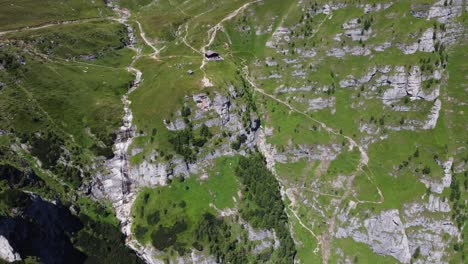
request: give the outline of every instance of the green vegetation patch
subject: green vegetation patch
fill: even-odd
[[[243,192],[245,196],[244,204],[240,211],[242,217],[251,223],[254,227],[266,229],[275,229],[276,234],[280,241],[280,246],[275,253],[278,259],[278,263],[289,263],[293,262],[296,252],[293,240],[289,232],[287,216],[280,192],[280,186],[273,174],[267,169],[265,161],[262,155],[258,154],[248,157],[240,157],[239,165],[236,169],[236,174],[241,180],[244,186]]]
[[[238,183],[234,174],[234,167],[237,162],[237,158],[224,158],[217,160],[215,168],[208,173],[208,179],[200,180],[193,176],[187,179],[177,178],[168,186],[151,189],[144,189],[139,195],[133,207],[132,212],[135,218],[133,227],[133,231],[139,241],[143,243],[150,243],[156,248],[160,250],[166,250],[170,247],[177,250],[181,256],[186,252],[186,248],[191,246],[193,242],[193,235],[202,216],[206,213],[217,214],[216,208],[220,210],[234,207],[233,197],[237,196],[236,193],[239,187]]]
[[[328,169],[328,174],[331,176],[338,175],[336,174],[348,175],[355,171],[356,171],[357,166],[359,163],[361,156],[358,148],[356,147],[352,149],[354,150],[348,151],[344,151],[338,155],[338,156],[335,160],[331,161],[330,165]]]
[[[2,8],[0,10],[0,30],[6,30],[30,26],[34,26],[52,22],[64,21],[82,19],[108,16],[112,15],[112,11],[105,6],[105,1],[71,0],[64,1],[58,0],[41,0],[40,4],[34,0],[2,0],[0,4]]]
[[[7,35],[8,39],[18,41],[23,41],[28,45],[34,46],[36,50],[45,55],[63,58],[67,59],[74,58],[91,61],[103,57],[109,53],[114,52],[125,47],[128,42],[127,28],[122,24],[112,21],[97,21],[84,23],[63,25],[59,25],[34,31],[26,31]]]

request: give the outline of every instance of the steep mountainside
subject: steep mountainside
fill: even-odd
[[[7,262],[44,263],[464,263],[467,251],[468,181],[468,125],[466,114],[468,103],[468,0],[331,1],[311,0],[79,0],[15,1],[5,0],[0,5],[0,259]]]

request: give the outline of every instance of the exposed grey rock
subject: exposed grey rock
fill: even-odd
[[[277,62],[272,60],[271,58],[267,58],[265,61],[266,65],[270,67],[275,66],[279,65],[278,64]]]
[[[0,259],[2,259],[8,262],[20,261],[22,260],[20,255],[18,254],[20,253],[15,252],[13,248],[5,237],[0,235]]]
[[[227,98],[227,97],[217,93],[214,99],[213,106],[214,110],[217,112],[221,119],[221,125],[223,125],[228,122],[229,122],[230,115],[229,111],[230,105],[231,104],[229,98]]]
[[[433,192],[440,194],[442,193],[444,189],[450,187],[450,186],[452,179],[452,175],[451,171],[453,164],[453,158],[449,158],[446,162],[442,164],[442,167],[444,171],[444,174],[441,180],[433,179],[430,177],[424,177],[419,180],[428,188]]]
[[[380,52],[384,51],[384,50],[389,48],[393,45],[392,44],[391,42],[384,42],[384,43],[376,45],[373,45],[371,46],[373,50]]]
[[[459,231],[450,218],[450,214],[451,210],[448,201],[441,201],[440,197],[430,194],[428,203],[423,203],[415,202],[403,205],[403,213],[406,231],[409,241],[410,251],[414,252],[418,247],[420,251],[420,257],[422,263],[445,263],[446,256],[450,254],[451,248],[446,246],[448,244],[459,239],[460,235]]]
[[[342,41],[341,36],[342,38],[343,33],[339,33],[335,35],[334,39],[335,41],[340,42]]]
[[[362,41],[368,40],[372,32],[372,30],[365,30],[361,27],[361,23],[359,23],[359,18],[354,18],[342,24],[342,28],[345,30],[343,34],[349,37],[354,41],[355,41],[364,40]]]
[[[410,5],[412,6],[410,11],[411,15],[412,15],[417,18],[427,18],[429,13],[429,10],[431,6],[430,4],[423,4],[418,3]]]
[[[308,103],[309,108],[307,109],[310,110],[318,110],[326,108],[333,108],[335,105],[335,97],[330,97],[324,98],[320,97],[318,98],[310,99]]]
[[[135,147],[131,149],[130,154],[132,156],[134,156],[138,154],[143,152],[143,149],[141,148]]]
[[[390,86],[390,88],[386,89],[383,94],[382,99],[385,104],[389,105],[407,96],[408,96],[413,100],[423,99],[427,101],[434,101],[439,95],[440,86],[436,85],[432,90],[428,91],[422,90],[421,85],[422,81],[426,80],[434,76],[423,76],[419,67],[414,65],[407,74],[404,66],[396,66],[393,71],[393,74],[389,74],[391,70],[391,66],[380,66],[378,67],[374,66],[369,69],[369,71],[359,79],[358,79],[351,75],[349,75],[344,79],[339,82],[340,86],[344,88],[355,87],[362,84],[368,84],[373,83],[375,87],[384,86]],[[435,78],[441,78],[441,73],[438,68],[434,73]]]
[[[417,42],[409,44],[397,44],[397,47],[405,54],[412,54],[416,52],[416,51],[427,52],[433,52],[434,50],[434,41],[433,37],[434,33],[434,29],[431,27],[425,31]]]
[[[132,176],[133,184],[140,186],[152,186],[165,185],[169,174],[167,165],[163,163],[156,163],[152,164],[145,160],[143,162],[137,165],[132,166],[130,172]]]
[[[186,128],[186,125],[183,119],[179,118],[175,119],[177,120],[172,121],[172,122],[168,120],[164,120],[164,123],[167,129],[171,131],[173,131],[182,130]]]
[[[91,61],[89,60],[96,60],[97,58],[97,56],[95,55],[81,55],[80,54],[79,59]]]
[[[378,254],[393,256],[402,263],[409,263],[411,256],[408,245],[408,241],[403,224],[400,218],[398,210],[388,210],[380,213],[380,215],[374,216],[364,221],[364,226],[366,227],[368,234],[368,243],[370,243],[372,250]]]
[[[250,130],[253,131],[257,131],[260,127],[261,122],[259,118],[256,113],[251,113],[250,118]]]
[[[301,70],[296,70],[292,72],[291,75],[297,77],[302,77],[306,76],[306,72]]]
[[[348,75],[346,78],[346,79],[340,81],[339,83],[342,88],[355,87],[357,84],[358,86],[358,81],[352,75]]]
[[[278,155],[276,152],[272,154],[273,158],[277,161],[281,163],[292,162],[296,162],[301,159],[305,159],[310,161],[313,160],[334,160],[342,150],[342,146],[339,144],[332,144],[328,145],[311,145],[313,146],[305,145],[299,145],[296,147],[292,147],[287,149],[284,154],[288,157],[287,158],[283,155]]]
[[[447,213],[451,211],[450,205],[448,201],[448,199],[442,199],[438,196],[436,196],[432,194],[429,195],[429,200],[426,206],[426,209],[431,212],[443,212]]]
[[[210,264],[215,264],[217,263],[216,259],[212,256],[207,256],[202,253],[195,250],[192,250],[191,255],[190,253],[190,258],[189,260],[185,260],[185,259],[181,262],[179,262],[183,264],[186,263],[191,263]]]
[[[332,48],[331,50],[327,50],[326,54],[328,55],[326,56],[333,56],[339,58],[341,58],[345,56],[346,54],[343,49],[337,48]]]
[[[350,46],[345,46],[344,49],[345,52],[355,56],[368,56],[371,54],[371,50],[367,47],[358,46],[348,47]]]
[[[461,0],[451,0],[451,4],[445,4],[446,2],[445,0],[441,0],[437,2],[436,2],[429,10],[427,18],[430,19],[436,18],[438,22],[442,23],[446,23],[456,17],[460,16],[462,12],[462,7],[463,1]]]
[[[428,117],[428,119],[424,125],[423,124],[423,129],[430,130],[430,129],[434,129],[437,123],[439,115],[439,113],[441,109],[441,102],[438,98],[434,103],[434,104]]]
[[[348,218],[347,214],[341,214],[340,221],[348,223],[347,227],[339,227],[335,235],[338,238],[351,237],[356,241],[369,245],[374,252],[378,254],[391,256],[403,263],[409,263],[411,259],[411,255],[409,249],[409,244],[405,229],[400,217],[398,210],[391,209],[393,210],[382,211],[379,215],[374,215],[367,219],[365,219],[363,224],[355,217]]]
[[[268,75],[270,76],[258,77],[259,80],[274,79],[281,79],[282,77],[283,76],[277,73],[273,73],[275,74]]]
[[[368,56],[372,53],[370,48],[373,48],[373,46],[366,47],[358,46],[351,46],[353,47],[347,46],[342,47],[344,48],[331,48],[333,49],[327,51],[326,54],[327,56],[331,56],[339,58],[343,57],[347,54],[349,54],[355,56]]]
[[[392,3],[377,3],[373,4],[365,4],[364,7],[364,13],[378,12],[379,11],[384,10],[392,6],[394,4]]]
[[[211,118],[213,119],[209,119],[204,122],[205,125],[209,127],[214,127],[219,126],[221,125],[221,121],[220,118]]]
[[[286,58],[282,60],[287,64],[291,64],[299,62],[298,61],[298,59],[294,59]]]
[[[297,87],[287,87],[283,84],[276,89],[276,93],[283,93],[300,92],[306,92],[311,91],[313,87],[311,85],[307,86]]]
[[[367,73],[360,78],[359,81],[360,84],[364,84],[370,82],[373,78],[377,72],[377,68],[378,67],[374,66],[370,68]]]
[[[313,49],[306,49],[296,48],[295,50],[296,54],[297,54],[305,58],[312,58],[316,56],[317,52]]]
[[[208,95],[204,93],[199,93],[201,94],[197,94],[193,95],[193,101],[196,103],[197,107],[203,111],[208,111],[211,106],[211,100],[208,96]]]
[[[259,230],[255,229],[249,224],[247,222],[243,222],[243,226],[246,228],[248,235],[248,239],[251,241],[261,242],[254,247],[253,252],[255,254],[261,253],[264,250],[268,248],[272,248],[276,249],[279,247],[280,243],[278,239],[274,230],[263,230],[259,229]]]

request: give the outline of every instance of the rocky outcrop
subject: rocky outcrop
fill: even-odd
[[[8,262],[20,261],[22,260],[20,255],[13,249],[9,242],[5,237],[0,235],[0,259],[2,259]]]
[[[308,92],[312,90],[313,88],[311,85],[299,87],[287,87],[283,84],[276,89],[276,93],[284,93],[301,92]]]
[[[312,58],[316,56],[317,54],[317,52],[313,49],[309,49],[295,48],[295,53],[305,58]]]
[[[179,118],[175,119],[177,120],[172,121],[168,120],[164,120],[164,123],[167,129],[171,131],[173,131],[182,130],[186,128],[186,125],[183,119]]]
[[[435,39],[433,37],[435,33],[434,34],[434,29],[431,27],[426,30],[421,36],[417,42],[409,44],[397,44],[396,46],[405,54],[412,54],[416,52],[416,51],[425,52],[433,52],[434,50],[434,44]]]
[[[260,243],[256,245],[253,250],[253,254],[258,254],[262,252],[264,250],[268,248],[272,248],[277,249],[280,245],[280,243],[278,239],[274,230],[258,230],[254,229],[251,225],[247,223],[243,223],[243,226],[247,229],[248,239],[251,241],[259,242]]]
[[[378,254],[391,256],[403,263],[409,263],[411,258],[408,239],[406,235],[404,226],[401,220],[398,210],[389,210],[387,211],[383,211],[379,214],[370,217],[361,222],[355,217],[350,218],[348,227],[339,227],[335,235],[338,238],[351,237],[356,241],[369,245],[374,252]],[[347,216],[342,215],[340,220],[346,220]]]
[[[350,37],[353,41],[357,41],[361,40],[364,41],[368,40],[372,32],[372,30],[371,29],[365,30],[362,28],[362,26],[361,22],[359,18],[354,18],[342,24],[342,28],[346,31],[344,31],[344,35]]]
[[[317,110],[327,108],[334,108],[335,104],[335,97],[321,98],[322,97],[318,98],[310,99],[308,103],[309,107],[308,109],[311,110]]]
[[[449,5],[446,0],[441,0],[437,2],[429,9],[427,19],[433,19],[435,18],[438,22],[442,23],[446,23],[453,19],[453,18],[457,17],[461,15],[462,11],[463,0],[451,0]]]
[[[208,95],[204,93],[199,93],[201,94],[197,94],[193,95],[193,100],[196,104],[198,108],[204,111],[208,111],[210,109],[211,105],[211,100]]]
[[[364,13],[378,12],[379,11],[384,10],[392,6],[394,4],[392,3],[375,3],[373,4],[365,4],[363,8],[364,9]]]
[[[404,226],[400,218],[398,210],[388,210],[380,213],[380,215],[376,215],[364,221],[364,225],[367,230],[368,236],[368,242],[373,251],[379,254],[392,256],[403,263],[409,263],[411,256],[408,245],[408,239],[405,232]]]
[[[390,86],[383,93],[382,98],[383,104],[390,105],[408,96],[412,100],[416,100],[423,99],[427,101],[434,101],[439,95],[440,86],[436,85],[431,89],[422,90],[422,82],[431,78],[436,80],[440,79],[442,74],[440,69],[436,69],[432,75],[423,75],[419,66],[412,66],[408,71],[402,66],[397,66],[393,68],[387,65],[388,66],[371,67],[362,77],[358,79],[351,75],[349,75],[344,79],[342,79],[339,83],[342,88],[353,88],[364,84],[372,87]],[[426,126],[430,129],[430,128],[433,121]],[[435,106],[433,113],[437,112]],[[436,100],[436,106],[439,104]]]
[[[347,46],[342,47],[344,48],[333,48],[329,50],[326,51],[326,55],[329,56],[338,57],[336,58],[341,58],[347,55],[347,54],[355,56],[368,56],[372,53],[370,48],[375,47],[373,46],[366,47],[358,46],[351,46],[353,47]]]
[[[428,176],[423,176],[420,180],[423,184],[433,192],[440,194],[442,193],[444,189],[450,187],[450,185],[452,181],[452,174],[453,158],[450,158],[444,163],[439,164],[442,166],[444,173],[443,177],[439,180]]]
[[[449,213],[451,209],[446,199],[430,194],[427,203],[423,203],[415,202],[404,205],[403,212],[409,243],[410,251],[414,253],[418,247],[420,254],[418,263],[447,263],[445,260],[447,255],[450,254],[451,248],[446,246],[453,241],[458,241],[460,234],[457,228],[452,221]]]
[[[437,122],[442,105],[440,100],[438,98],[434,103],[433,108],[432,106],[431,111],[426,122],[423,126],[422,128],[426,130],[434,129],[437,124]]]
[[[139,164],[131,166],[130,173],[138,186],[152,186],[165,185],[168,178],[172,176],[173,170],[170,170],[166,164],[157,162],[153,163],[149,162],[145,160]]]
[[[367,244],[375,253],[383,255],[392,256],[402,263],[409,263],[414,252],[418,249],[420,256],[416,261],[419,263],[445,263],[446,257],[450,252],[452,248],[445,246],[453,241],[458,241],[460,237],[460,232],[450,218],[451,208],[447,199],[433,194],[423,196],[423,200],[419,200],[409,203],[403,205],[403,214],[400,215],[399,211],[395,209],[384,211],[364,219],[360,219],[360,214],[351,215],[349,211],[355,209],[355,203],[351,202],[347,209],[341,209],[338,217],[340,224],[334,236],[340,238],[350,237],[357,242],[361,242]],[[370,213],[369,211],[364,211],[366,215]]]
[[[216,112],[220,117],[221,121],[221,125],[223,125],[230,121],[230,114],[229,112],[231,103],[229,99],[229,98],[218,93],[217,92],[213,103],[213,107]]]

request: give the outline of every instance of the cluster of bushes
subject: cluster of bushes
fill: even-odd
[[[169,141],[173,146],[176,153],[182,156],[186,162],[192,162],[196,160],[196,156],[191,147],[191,143],[194,138],[192,129],[189,125],[189,127],[185,129],[180,131],[176,131],[170,136]]]
[[[114,132],[112,133],[108,133],[107,131],[103,130],[98,131],[98,129],[92,129],[92,132],[101,143],[103,143],[104,144],[100,144],[94,143],[90,148],[90,150],[97,156],[103,156],[107,158],[105,159],[110,159],[114,157],[113,146],[117,136]]]
[[[286,214],[285,209],[280,192],[280,187],[276,179],[267,168],[263,156],[257,153],[249,157],[240,157],[239,163],[236,169],[236,174],[241,180],[244,186],[244,194],[248,204],[240,210],[242,217],[251,223],[254,227],[266,229],[275,229],[277,235],[280,241],[280,247],[278,250],[278,256],[282,263],[293,263],[296,252],[293,241],[290,235],[287,224],[288,219]]]
[[[257,108],[255,102],[252,92],[249,88],[248,82],[241,76],[240,77],[242,82],[243,88],[241,94],[242,98],[244,99],[246,103],[246,107],[245,111],[242,116],[243,122],[244,127],[249,127],[251,120],[251,113],[256,112]]]
[[[299,20],[299,24],[305,23],[304,24],[304,26],[300,28],[300,30],[302,34],[305,38],[307,38],[313,35],[314,29],[313,21],[313,17],[309,16],[307,16],[303,14],[300,18]],[[291,34],[294,36],[294,32],[293,30]],[[300,34],[296,33],[297,36],[300,36],[298,35]]]
[[[184,107],[182,110],[182,115],[187,126],[184,130],[176,131],[170,136],[169,141],[173,146],[176,153],[182,156],[186,162],[190,163],[196,161],[196,154],[198,153],[198,149],[204,146],[209,139],[213,136],[208,127],[204,123],[201,127],[200,131],[199,136],[196,136],[193,130],[193,126],[188,117],[189,117],[191,113],[190,108]]]
[[[468,172],[466,171],[462,174],[456,174],[452,179],[450,187],[450,193],[449,200],[453,203],[452,214],[452,218],[460,230],[466,228],[466,224],[468,217],[468,208],[466,205],[466,198],[461,195],[466,192],[468,188]],[[463,261],[465,258],[465,251],[466,253],[465,245],[465,241],[467,237],[465,234],[462,242],[456,242],[453,246],[453,250],[461,252]],[[464,182],[464,186],[460,186],[460,177]]]
[[[30,196],[25,193],[17,189],[7,189],[0,193],[0,214],[1,215],[9,215],[9,209],[12,208],[17,208],[22,209],[29,205],[30,203]],[[4,210],[1,210],[2,209],[7,210],[3,212],[2,211]]]
[[[242,135],[238,135],[235,141],[231,143],[231,148],[235,150],[239,150],[242,144],[247,140],[247,136],[243,134]]]
[[[133,228],[133,232],[138,240],[142,243],[150,242],[153,247],[161,251],[170,252],[175,249],[180,256],[184,256],[188,252],[189,247],[184,239],[179,237],[182,235],[185,237],[189,232],[190,222],[186,222],[187,216],[185,210],[187,205],[184,200],[174,201],[170,204],[160,204],[157,209],[148,209],[147,205],[151,193],[145,192],[142,197],[143,203],[136,207],[134,213],[135,216],[138,220],[136,224]]]
[[[364,22],[364,26],[363,30],[366,31],[368,31],[369,30],[371,26],[373,21],[373,17],[369,18],[371,19],[365,19]]]
[[[383,126],[385,125],[385,116],[382,116],[378,119],[376,118],[372,115],[369,120],[370,123],[380,124],[378,125]]]
[[[80,214],[80,219],[84,226],[72,239],[74,246],[80,248],[87,256],[85,263],[120,263],[139,264],[144,262],[140,258],[125,245],[125,238],[118,228],[120,227],[101,221],[96,221],[84,214]]]
[[[9,164],[0,164],[0,181],[5,180],[9,187],[12,188],[36,187],[44,187],[44,181],[37,176],[33,170],[27,171],[23,171]]]
[[[0,65],[2,65],[6,70],[10,71],[14,71],[18,69],[24,61],[23,57],[12,50],[11,49],[7,50],[6,49],[2,51],[0,51]]]
[[[42,168],[49,170],[63,179],[74,188],[77,188],[82,185],[83,177],[88,177],[90,176],[89,172],[80,170],[80,164],[83,162],[80,160],[83,149],[76,145],[70,147],[68,152],[65,148],[66,144],[63,138],[53,131],[49,131],[41,134],[19,134],[22,143],[28,143],[31,147],[31,154],[37,158],[38,158],[42,165]],[[59,161],[63,159],[64,162]]]
[[[468,218],[468,209],[466,206],[464,199],[462,199],[462,189],[467,190],[468,184],[468,172],[465,171],[463,175],[464,181],[464,187],[460,186],[460,178],[462,174],[455,175],[452,180],[450,187],[451,192],[450,193],[449,199],[453,204],[453,213],[452,217],[457,224],[458,228],[462,228],[465,222]]]
[[[237,236],[231,232],[231,227],[222,218],[220,219],[209,213],[205,213],[200,221],[194,234],[194,242],[192,246],[196,249],[200,251],[204,250],[204,246],[198,242],[204,242],[206,248],[210,254],[215,257],[217,263],[237,263],[239,264],[248,263],[248,252],[244,246],[237,240]]]
[[[151,241],[153,246],[157,249],[161,251],[173,246],[176,251],[178,251],[179,255],[184,255],[186,252],[185,245],[177,241],[177,235],[187,230],[188,226],[184,220],[180,220],[175,222],[171,227],[166,227],[162,225],[159,225],[158,228],[151,233]]]

